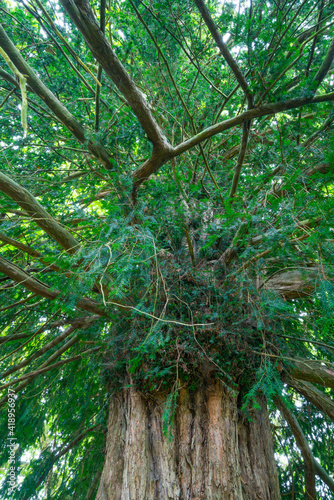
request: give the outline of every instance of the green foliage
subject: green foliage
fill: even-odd
[[[249,392],[245,396],[242,410],[246,412],[246,414],[250,419],[249,409],[255,410],[261,408],[257,400],[259,396],[265,396],[265,397],[269,405],[272,401],[273,397],[277,394],[281,394],[283,387],[277,366],[265,360],[263,364],[258,370],[256,374],[256,381]]]
[[[172,430],[176,414],[178,400],[179,392],[177,387],[167,396],[163,411],[162,418],[163,433],[167,437],[169,442],[171,442],[173,438],[173,434]]]

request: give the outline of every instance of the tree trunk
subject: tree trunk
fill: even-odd
[[[165,500],[170,499],[197,500],[201,499],[208,500],[276,500],[280,499],[278,479],[274,460],[272,440],[266,405],[253,413],[251,422],[238,414],[237,399],[217,381],[195,391],[181,389],[174,422],[171,429],[172,439],[164,436],[162,428],[162,415],[166,397],[161,394],[145,398],[133,388],[128,389],[111,400],[105,462],[96,500]]]

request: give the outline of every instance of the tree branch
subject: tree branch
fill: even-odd
[[[71,357],[57,362],[24,375],[1,386],[0,391],[19,382],[23,381],[27,379],[34,379],[39,375],[51,370],[62,366],[68,363],[79,359],[85,354],[90,354],[91,352],[95,352],[101,349],[101,347],[95,347],[89,350],[84,351],[80,354]],[[3,402],[4,398],[0,401],[0,405]]]
[[[242,138],[239,151],[237,162],[235,169],[230,192],[229,196],[231,199],[235,195],[237,188],[239,179],[247,148],[249,134],[251,125],[251,121],[243,122],[243,129]]]
[[[322,480],[328,487],[334,494],[334,481],[325,470],[317,461],[314,457],[314,467],[316,475],[318,475]]]
[[[331,66],[334,59],[334,39],[333,39],[325,57],[323,62],[318,71],[314,77],[312,83],[312,90],[316,90],[322,82],[329,70]]]
[[[314,97],[307,97],[291,99],[287,101],[274,103],[257,107],[246,111],[235,117],[213,125],[205,129],[191,138],[181,143],[173,149],[167,150],[162,150],[158,149],[154,150],[151,158],[144,163],[133,175],[134,182],[132,196],[134,202],[139,186],[169,160],[176,157],[193,148],[202,142],[224,131],[249,121],[255,118],[274,114],[303,106],[307,104],[312,104],[321,102],[334,101],[334,91],[333,93],[325,94]]]
[[[328,344],[323,342],[317,341],[310,339],[292,336],[293,335],[278,334],[279,337],[291,339],[297,341],[309,343],[316,345],[318,345],[330,350],[334,350],[334,345],[332,345],[332,346]]]
[[[159,170],[159,168],[171,158],[171,154],[159,149],[154,147],[153,151],[152,156],[145,162],[133,173],[133,178],[132,200],[135,205],[138,190],[141,184],[146,180],[153,174]]]
[[[43,260],[43,255],[38,251],[29,246],[24,244],[5,235],[1,233],[0,234],[0,241],[1,241],[18,249],[37,259],[48,268],[52,269],[56,271],[60,271],[60,268],[54,264],[47,263],[44,258]]]
[[[0,307],[0,312],[2,312],[6,310],[11,309],[19,305],[21,305],[27,302],[31,299],[35,297],[36,295],[37,294],[32,294],[27,297],[19,301],[13,303],[9,305],[5,306],[1,308]]]
[[[59,349],[54,353],[43,363],[39,367],[37,371],[43,369],[48,366],[56,359],[67,350],[78,340],[79,336],[77,334],[68,341]],[[16,387],[15,392],[17,393],[24,389],[31,382],[35,379],[37,375],[28,378],[23,381],[20,385]],[[0,402],[0,407],[4,405],[8,398],[8,393]],[[94,322],[94,317],[89,318],[83,318],[87,321],[92,320],[91,322]],[[73,324],[79,321],[75,319],[72,323]],[[95,320],[99,317],[95,316]]]
[[[85,500],[93,500],[95,491],[97,486],[98,485],[102,474],[102,470],[98,470],[96,474],[95,474],[93,478],[90,486],[89,489],[86,494]]]
[[[54,300],[62,293],[57,290],[53,290],[47,285],[37,279],[32,277],[19,267],[0,256],[0,272],[11,278],[15,282],[22,285],[29,290],[36,294],[51,300]],[[101,309],[99,304],[91,299],[85,297],[78,300],[76,304],[76,307],[101,316],[105,316],[106,312]],[[115,305],[123,309],[127,309],[127,306],[123,306],[115,302]]]
[[[305,500],[317,500],[317,496],[315,488],[315,476],[314,459],[306,439],[296,418],[280,397],[276,394],[274,401],[282,415],[287,422],[295,438],[297,445],[300,450],[304,460],[305,480]]]
[[[157,147],[166,150],[171,148],[166,138],[161,131],[151,112],[149,107],[141,91],[137,87],[117,57],[96,21],[95,17],[88,0],[60,0],[65,10],[85,39],[87,44],[95,58],[123,95],[152,143]]]
[[[317,138],[321,133],[331,126],[331,125],[334,120],[334,116],[331,114],[328,119],[324,122],[322,126],[312,134],[302,143],[302,147],[306,148],[307,147],[311,145]]]
[[[285,382],[294,389],[301,394],[317,408],[329,417],[334,422],[334,403],[331,398],[322,392],[309,382],[295,380],[291,377],[287,377]]]
[[[29,191],[14,181],[6,175],[0,172],[0,190],[12,199],[24,210],[29,214],[32,218],[47,234],[64,248],[68,253],[73,254],[79,249],[79,243],[69,232],[56,222]]]
[[[286,299],[292,299],[308,297],[312,295],[316,287],[319,274],[319,268],[307,268],[303,269],[297,268],[296,269],[284,270],[276,273],[264,282],[260,284],[259,288],[278,292]]]
[[[313,360],[305,360],[296,358],[291,364],[284,366],[289,376],[297,380],[301,380],[319,384],[319,385],[327,387],[334,389],[334,367],[332,368],[327,367],[325,364],[321,365]]]
[[[7,35],[0,23],[0,46],[4,50],[15,66],[25,77],[28,84],[35,94],[39,96],[69,131],[82,143],[88,142],[88,149],[106,168],[110,169],[114,168],[110,155],[100,143],[96,142],[90,138],[91,133],[81,125],[67,109],[57,98],[44,84],[37,76],[21,55]]]
[[[69,443],[66,447],[59,451],[56,455],[52,457],[48,467],[43,469],[43,471],[38,479],[35,483],[34,486],[36,490],[45,478],[49,473],[56,461],[63,456],[79,442],[91,431],[96,429],[100,429],[101,424],[95,424],[81,433]],[[21,500],[30,500],[25,495]]]
[[[171,153],[171,157],[175,157],[191,149],[201,142],[222,132],[252,119],[273,114],[278,113],[303,106],[307,104],[312,104],[321,102],[334,101],[334,92],[313,97],[294,98],[286,101],[278,102],[260,106],[246,111],[235,117],[213,125],[205,129],[191,138],[175,147]]]
[[[96,84],[95,101],[95,131],[98,132],[99,128],[99,121],[100,103],[100,99],[101,85],[97,85]],[[105,33],[105,18],[106,0],[100,0],[100,28],[103,34]],[[102,67],[99,63],[97,74],[97,79],[100,83],[101,84],[102,72]]]
[[[224,42],[222,37],[217,28],[211,16],[209,11],[205,5],[203,0],[194,0],[197,7],[200,12],[203,19],[207,26],[221,53],[232,70],[237,80],[244,92],[248,102],[248,108],[253,108],[253,96],[251,93],[247,82],[237,63],[230,52],[227,46]]]
[[[56,346],[69,336],[72,333],[79,328],[87,328],[91,323],[97,321],[95,320],[101,316],[96,316],[80,319],[75,322],[69,327],[60,335],[56,337],[50,342],[46,344],[41,348],[34,352],[31,356],[27,357],[17,365],[14,365],[6,371],[0,375],[0,378],[5,378],[24,367],[37,358],[41,356],[46,352]]]

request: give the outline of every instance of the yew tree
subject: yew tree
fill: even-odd
[[[7,499],[149,500],[182,499],[262,500],[334,498],[334,339],[334,237],[334,109],[334,5],[332,0],[164,0],[0,0],[0,281],[1,451],[0,496]],[[9,436],[15,435],[15,482],[11,481]]]

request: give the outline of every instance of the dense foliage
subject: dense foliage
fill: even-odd
[[[163,420],[167,433],[182,384],[195,388],[210,372],[239,395],[240,409],[249,417],[259,394],[265,394],[270,405],[283,498],[304,498],[304,468],[315,468],[318,498],[333,498],[334,428],[333,316],[334,312],[333,234],[334,220],[333,2],[328,0],[229,2],[190,0],[161,1],[129,0],[90,2],[84,0],[0,0],[0,127],[0,247],[1,368],[3,379],[1,433],[4,446],[1,458],[1,498],[94,498],[103,463],[109,395],[131,382],[144,391],[164,391],[168,396]],[[9,388],[15,392],[15,435],[18,445],[15,456],[19,485],[10,493],[7,398]]]

